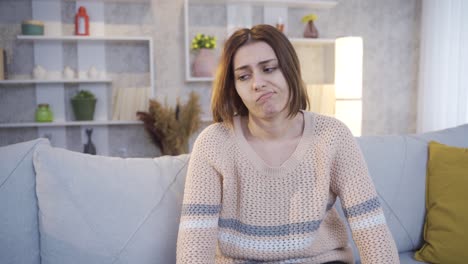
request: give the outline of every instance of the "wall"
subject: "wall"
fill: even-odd
[[[421,0],[340,0],[337,6],[330,10],[313,10],[291,9],[288,23],[289,35],[299,37],[304,26],[298,20],[311,11],[318,15],[317,25],[322,37],[335,37],[349,35],[358,35],[364,38],[363,101],[363,135],[378,135],[414,132],[416,127],[416,97],[418,65]],[[183,0],[150,0],[146,1],[134,1],[130,4],[110,1],[106,3],[106,32],[110,34],[135,34],[152,36],[154,40],[155,77],[156,97],[173,104],[179,96],[183,101],[192,90],[200,94],[206,115],[209,115],[210,83],[186,83],[184,79],[184,41]],[[20,21],[31,17],[31,0],[1,0],[0,5],[0,46],[7,48],[15,56],[10,66],[11,74],[26,74],[32,71],[32,48],[27,44],[15,42],[15,37],[20,31]],[[110,139],[113,155],[120,155],[119,149],[127,147],[127,156],[152,156],[158,154],[145,135],[142,125],[112,128]],[[13,106],[6,98],[18,102],[15,98],[21,97],[25,103],[32,100],[34,88],[30,87],[23,90],[7,93],[4,88],[0,88],[0,113],[10,113]],[[131,78],[140,78],[139,74],[146,69],[147,65],[133,73],[132,69],[138,68],[139,62],[135,61],[126,66],[113,58],[123,60],[121,56],[114,56],[110,53],[107,57],[109,65],[116,65],[113,70],[116,75],[128,74],[123,80]],[[34,138],[34,129],[0,129],[0,145]],[[74,8],[71,2],[65,2],[62,21],[70,23]],[[223,16],[197,16],[197,23],[203,24],[205,19],[223,19]],[[117,46],[109,52],[116,54],[126,53],[127,47]],[[26,116],[34,110],[18,106]],[[0,122],[5,122],[6,114],[0,114]],[[143,58],[146,52],[141,48],[139,58]],[[79,151],[80,147],[76,145],[75,150]]]

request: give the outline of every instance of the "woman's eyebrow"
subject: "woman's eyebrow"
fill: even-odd
[[[261,61],[257,64],[261,65],[266,64],[273,61],[277,61],[277,59],[273,58],[271,59],[269,59]],[[249,67],[248,65],[243,65],[245,66],[241,66],[234,69],[234,71],[242,70]]]

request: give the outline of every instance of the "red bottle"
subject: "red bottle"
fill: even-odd
[[[75,16],[75,35],[89,36],[89,16],[87,15],[86,8],[82,6],[80,6],[78,11],[76,15]]]

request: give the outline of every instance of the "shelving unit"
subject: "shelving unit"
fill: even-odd
[[[218,44],[220,47],[225,39],[238,28],[250,27],[260,23],[275,25],[279,18],[288,22],[289,8],[314,9],[312,10],[334,8],[338,1],[330,0],[214,0],[184,0],[185,36],[185,60],[186,82],[210,82],[214,78],[199,78],[192,76],[192,66],[194,55],[190,53],[191,41],[195,34],[199,33],[216,36],[219,40]],[[311,103],[310,110],[337,117],[351,127],[357,127],[355,135],[360,135],[360,126],[355,125],[354,119],[362,115],[361,104],[361,99],[342,98],[337,92],[335,73],[343,75],[342,65],[336,64],[336,58],[340,39],[330,38],[319,38],[315,39],[290,37],[287,32],[289,25],[286,25],[286,35],[296,50],[301,66],[302,79],[306,83]],[[212,17],[216,17],[199,24],[194,23],[193,17],[199,20],[206,13],[213,13]],[[341,72],[336,71],[341,68]]]
[[[251,15],[253,6],[259,6],[263,7],[263,13],[264,19],[263,23],[269,24],[273,24],[279,16],[287,21],[288,7],[301,8],[326,9],[333,8],[338,2],[334,0],[215,0],[184,0],[185,44],[185,78],[186,82],[209,82],[213,80],[213,77],[196,77],[192,76],[192,58],[190,48],[192,39],[195,34],[190,28],[194,26],[189,23],[191,4],[199,5],[225,5],[227,16],[225,25],[220,26],[225,33],[224,36],[218,36],[218,40],[229,35],[229,31],[236,27],[243,27],[252,23],[252,18],[248,16]],[[333,46],[336,39],[320,38],[316,39],[296,38],[290,38],[292,45],[309,46]]]
[[[54,80],[40,79],[14,79],[12,80],[2,80],[0,81],[0,85],[4,84],[4,85],[25,84],[59,84],[64,83],[62,84],[74,83],[78,84],[81,83],[110,83],[113,81],[110,79],[58,79]]]
[[[0,81],[0,89],[22,89],[21,85],[28,84],[34,85],[36,100],[36,104],[47,103],[51,106],[54,114],[54,122],[47,123],[33,122],[16,122],[12,120],[8,123],[0,123],[0,128],[4,129],[15,128],[36,128],[39,137],[46,136],[50,138],[53,146],[67,148],[67,140],[77,141],[77,139],[67,139],[67,127],[79,127],[81,131],[81,137],[79,141],[86,143],[85,129],[93,127],[93,138],[99,154],[104,155],[109,154],[109,126],[136,125],[141,125],[142,121],[118,120],[111,120],[112,114],[112,84],[112,78],[90,79],[80,78],[93,66],[102,72],[106,72],[106,44],[111,43],[139,43],[138,47],[143,43],[148,46],[149,55],[148,60],[150,98],[154,95],[154,84],[153,41],[151,37],[141,36],[107,36],[103,34],[97,34],[90,36],[58,35],[43,35],[39,36],[17,35],[17,41],[24,42],[32,42],[33,48],[34,64],[41,65],[49,72],[59,74],[64,70],[64,64],[63,43],[76,43],[76,72],[80,73],[79,78],[69,79],[13,79]],[[71,108],[65,99],[70,94],[66,91],[69,87],[88,90],[94,93],[98,100],[93,121],[75,121],[66,114]],[[62,5],[61,0],[52,0],[48,1],[32,1],[32,19],[44,21],[58,33],[61,27]],[[73,0],[77,7],[82,6],[86,7],[95,24],[90,26],[104,33],[104,1]],[[65,84],[76,84],[71,86]]]

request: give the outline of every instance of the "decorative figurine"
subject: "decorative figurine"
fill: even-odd
[[[93,129],[86,129],[86,133],[88,138],[88,142],[85,144],[84,145],[84,153],[90,154],[92,155],[96,155],[96,148],[91,139],[91,134],[92,136]]]
[[[75,35],[88,36],[89,36],[89,16],[87,15],[86,8],[82,6],[80,6],[76,15],[75,16]]]

